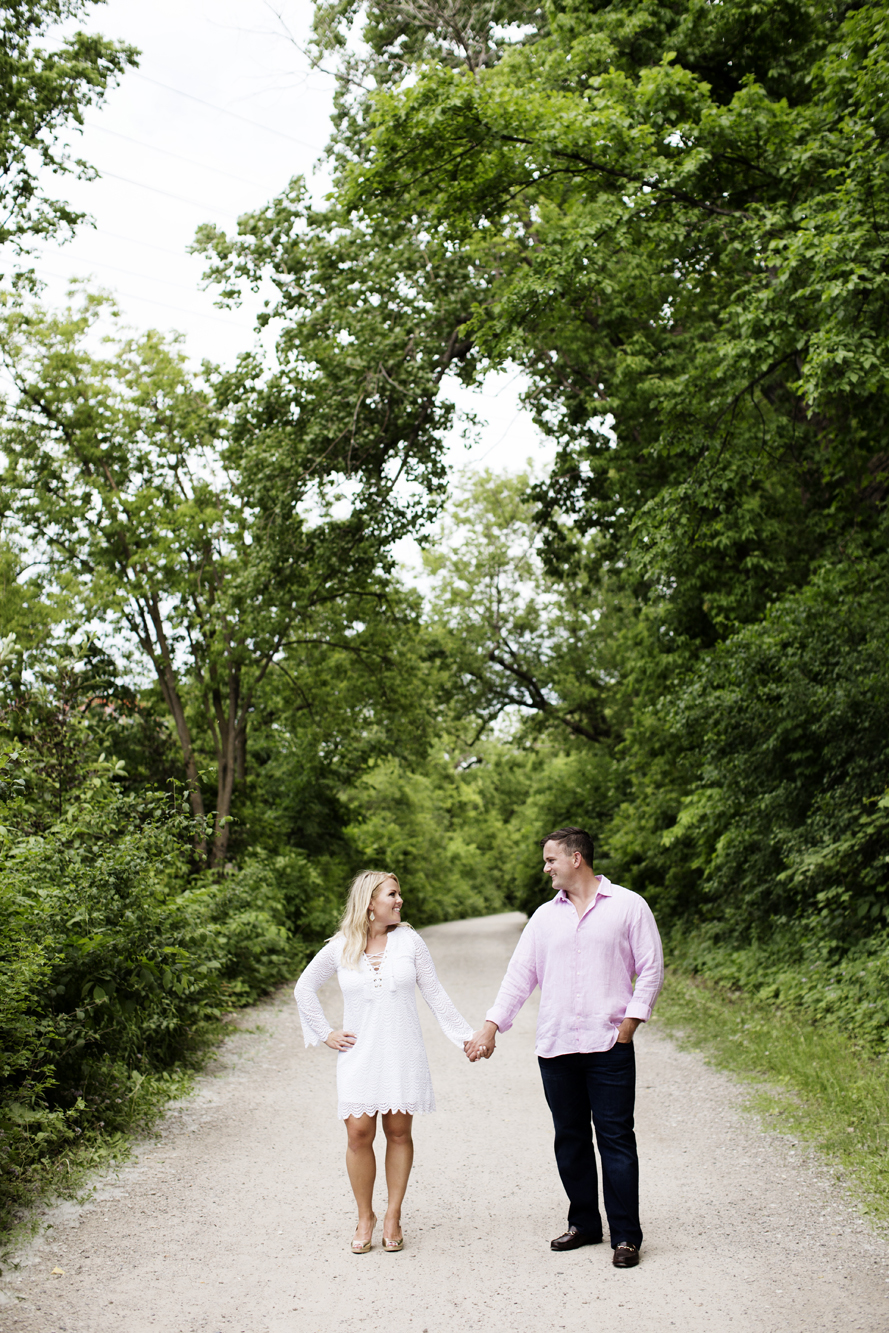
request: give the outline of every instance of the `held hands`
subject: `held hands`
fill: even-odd
[[[495,1036],[498,1030],[497,1025],[488,1020],[480,1030],[473,1034],[473,1037],[464,1043],[464,1051],[470,1062],[475,1062],[482,1058],[489,1059],[496,1049]],[[625,1017],[618,1030],[617,1039],[618,1044],[627,1044],[632,1042],[634,1033],[642,1020],[632,1017]],[[339,1034],[330,1034],[334,1036]]]
[[[356,1036],[350,1032],[339,1030],[332,1030],[325,1039],[325,1044],[331,1048],[339,1052],[348,1050],[356,1043]]]
[[[464,1043],[464,1051],[471,1063],[483,1058],[489,1059],[495,1050],[495,1035],[498,1030],[496,1025],[488,1020],[480,1030],[475,1033],[472,1038]]]

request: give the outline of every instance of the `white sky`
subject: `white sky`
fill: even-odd
[[[61,178],[59,193],[94,218],[96,227],[83,226],[72,244],[45,247],[35,267],[47,284],[44,300],[61,305],[71,277],[89,278],[116,293],[127,323],[183,332],[191,357],[228,363],[254,342],[253,306],[229,313],[215,309],[212,293],[198,290],[202,260],[185,252],[198,224],[208,220],[234,231],[236,218],[279,192],[293,174],[305,174],[319,199],[328,183],[314,168],[328,138],[333,79],[312,67],[306,57],[285,37],[276,9],[300,46],[305,44],[313,8],[303,0],[144,0],[111,0],[94,8],[79,26],[137,45],[142,52],[139,69],[126,74],[101,111],[90,113],[84,134],[71,139],[74,151],[99,169],[102,179],[88,184]],[[519,378],[504,374],[490,381],[481,395],[461,395],[462,402],[488,421],[469,452],[456,438],[448,443],[451,465],[519,470],[530,457],[538,467],[553,453],[518,406]]]

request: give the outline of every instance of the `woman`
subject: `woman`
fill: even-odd
[[[338,1116],[345,1120],[348,1135],[347,1170],[358,1207],[358,1225],[350,1249],[359,1255],[370,1251],[376,1218],[371,1207],[376,1164],[373,1145],[379,1112],[387,1142],[385,1166],[389,1200],[383,1224],[383,1249],[391,1253],[402,1250],[401,1210],[413,1159],[412,1116],[435,1110],[433,1090],[414,997],[417,985],[446,1035],[461,1049],[473,1033],[440,985],[427,946],[408,924],[401,922],[402,897],[396,875],[387,872],[364,871],[353,881],[338,932],[328,941],[298,979],[295,994],[307,1047],[322,1042],[337,1051]],[[317,997],[317,989],[336,972],[344,998],[344,1029],[332,1031]]]

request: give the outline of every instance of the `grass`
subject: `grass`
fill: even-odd
[[[852,1034],[818,1025],[800,1011],[774,1009],[761,1002],[670,967],[656,1015],[681,1045],[700,1048],[715,1065],[763,1085],[752,1097],[752,1106],[772,1128],[808,1141],[842,1169],[866,1210],[879,1219],[889,1219],[889,1063],[872,1055]]]

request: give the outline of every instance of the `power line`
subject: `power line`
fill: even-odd
[[[266,188],[257,182],[246,179],[227,171],[207,165],[196,160],[110,129],[91,120],[85,122],[88,127],[113,136],[154,152],[162,154],[189,165],[227,178],[252,187],[258,190],[262,190]]]
[[[248,326],[235,323],[218,316],[177,306],[167,302],[158,301],[138,294],[120,291],[114,294],[134,300],[141,301],[186,315],[225,324],[229,328],[234,327],[246,331]],[[35,271],[70,283],[72,279],[70,274],[61,274],[45,268],[39,268]],[[254,331],[251,327],[250,332]]]
[[[322,151],[317,146],[310,144],[287,133],[262,124],[251,119],[205,100],[194,95],[150,77],[137,70],[130,70],[127,75],[141,79],[191,100],[217,112],[239,120],[253,127],[278,136],[316,152]]]
[[[134,244],[148,248],[163,254],[180,260],[191,257],[184,251],[176,251],[136,238],[117,233],[101,227],[93,228],[95,233],[122,241],[128,244]],[[154,282],[160,282],[193,293],[196,288],[190,287],[148,274],[122,268],[102,260],[95,262],[121,273]],[[78,262],[78,256],[71,254],[72,258],[75,262],[92,263],[89,259],[82,257]],[[72,254],[69,250],[65,253]]]
[[[95,227],[91,229],[94,234],[107,236],[131,244],[136,244],[156,251],[162,254],[181,259],[188,256],[186,250],[174,251],[168,248],[136,238],[113,232],[103,227]]]
[[[104,268],[143,280],[170,286],[179,290],[194,293],[195,288],[150,274],[140,272],[127,269],[108,262],[104,260],[92,261],[84,257],[80,257],[68,251],[72,262],[76,264],[82,263],[89,265],[95,263]]]
[[[185,250],[177,251],[134,237],[115,232],[103,227],[94,227],[89,234],[116,239],[130,245],[137,245],[179,260],[191,258]],[[79,258],[67,249],[64,254],[70,254],[75,261],[88,264],[94,262],[128,275],[152,281],[160,281],[183,290],[194,291],[195,288],[176,283],[147,274],[122,268],[108,263],[104,260],[91,261],[85,257]]]
[[[225,208],[190,199],[145,183],[131,179],[109,171],[98,169],[101,178],[114,179],[164,196],[200,209],[204,211],[214,212],[236,221],[235,215]]]
[[[134,244],[155,250],[159,253],[173,257],[177,259],[189,258],[188,252],[184,250],[174,251],[168,247],[160,246],[142,239],[114,232],[104,227],[92,227],[90,234],[105,236],[119,240],[129,244]]]

